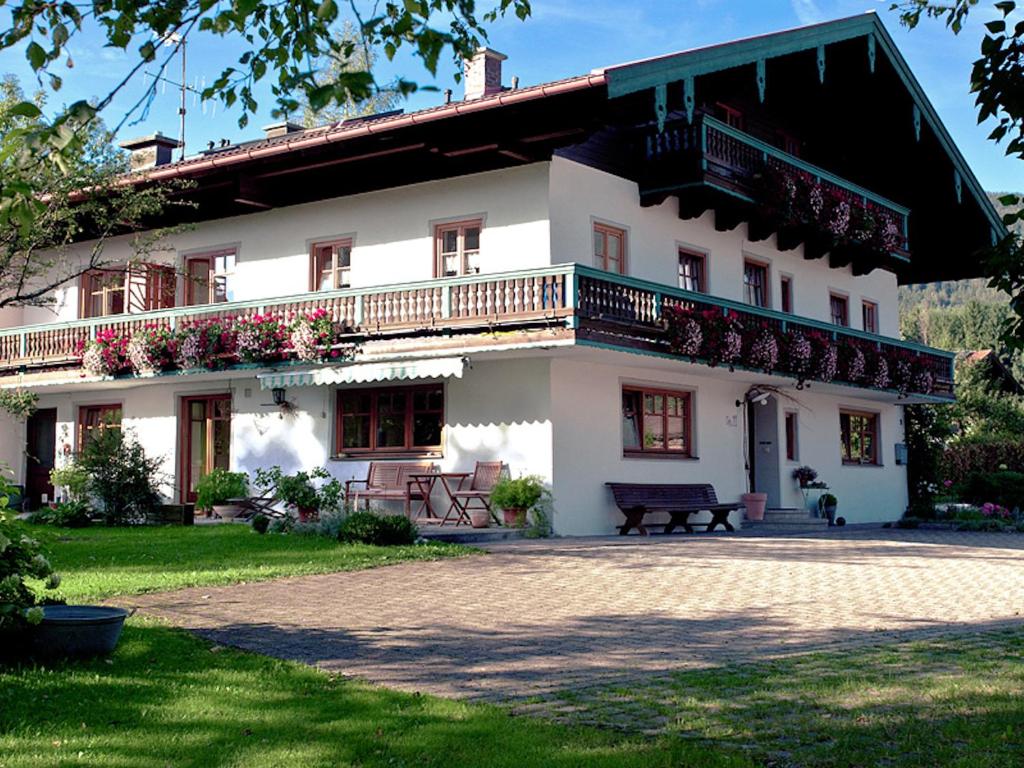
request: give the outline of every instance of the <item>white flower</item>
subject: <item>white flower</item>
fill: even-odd
[[[27,609],[25,613],[25,617],[28,623],[32,625],[38,625],[44,619],[44,612],[42,608],[35,605],[34,607]]]

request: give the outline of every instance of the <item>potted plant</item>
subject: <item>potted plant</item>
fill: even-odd
[[[280,467],[276,466],[267,469],[258,469],[256,473],[256,483],[258,487],[268,490],[272,489],[276,497],[297,511],[300,522],[307,522],[317,518],[321,510],[337,510],[341,504],[342,486],[338,480],[331,479],[319,488],[312,482],[317,479],[327,479],[331,477],[325,469],[317,468],[307,472],[302,471],[291,475],[283,473]]]
[[[230,520],[239,516],[245,510],[242,505],[230,502],[246,497],[248,493],[248,475],[243,472],[231,472],[217,467],[201,478],[197,484],[196,490],[197,496],[196,504],[199,509],[210,510],[223,519]]]
[[[808,488],[818,478],[818,472],[809,466],[805,465],[793,470],[792,477],[798,481],[800,488]]]
[[[502,509],[504,525],[508,527],[525,527],[528,512],[538,505],[547,492],[540,477],[535,474],[514,479],[508,478],[502,478],[494,487],[491,494],[491,503]]]
[[[825,493],[820,498],[819,503],[824,513],[828,520],[829,526],[834,525],[836,516],[837,506],[837,500],[836,496],[830,493]]]

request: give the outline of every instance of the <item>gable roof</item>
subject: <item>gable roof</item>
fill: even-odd
[[[599,70],[606,76],[609,98],[615,98],[720,71],[746,65],[756,65],[762,72],[766,60],[804,51],[817,50],[818,65],[824,77],[828,45],[863,38],[873,70],[879,51],[886,56],[913,100],[919,117],[930,129],[952,162],[959,184],[964,184],[991,225],[993,242],[1007,234],[1007,230],[997,212],[882,22],[874,10],[863,14],[627,63]]]

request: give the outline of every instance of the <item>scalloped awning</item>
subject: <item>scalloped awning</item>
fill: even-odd
[[[295,372],[278,372],[258,375],[261,390],[306,386],[316,386],[442,378],[461,378],[469,362],[467,357],[438,358],[371,363],[359,363]]]

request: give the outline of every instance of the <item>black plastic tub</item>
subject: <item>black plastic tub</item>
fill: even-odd
[[[129,611],[120,608],[100,606],[49,605],[43,607],[44,619],[31,629],[27,651],[34,657],[49,658],[84,658],[111,654],[118,643],[125,619],[129,616]]]

